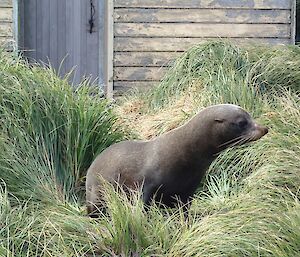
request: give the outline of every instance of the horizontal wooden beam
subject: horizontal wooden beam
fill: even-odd
[[[11,8],[0,8],[0,22],[12,22],[13,20],[13,9]]]
[[[11,23],[0,23],[0,37],[12,37],[13,35],[13,24]]]
[[[173,37],[167,38],[146,38],[140,37],[142,38],[124,37],[116,37],[114,40],[114,47],[115,51],[176,51],[185,51],[193,45],[205,42],[213,38],[171,38]],[[240,44],[246,44],[251,43],[276,45],[281,44],[286,44],[290,43],[290,38],[231,38],[230,41]]]
[[[180,52],[115,52],[114,55],[114,65],[115,67],[124,66],[148,66],[156,67],[169,66],[173,63],[172,61],[182,53]]]
[[[167,71],[167,68],[161,67],[115,67],[114,70],[114,81],[134,81],[138,80],[145,81],[159,81]]]
[[[11,37],[7,38],[3,37],[0,37],[0,48],[4,47],[3,48],[10,51],[14,49],[15,43],[14,39]]]
[[[115,10],[114,18],[115,22],[127,22],[150,23],[172,22],[177,23],[189,22],[210,23],[290,23],[291,19],[290,10],[257,10],[249,9],[251,10],[221,9],[158,9],[123,8]]]
[[[159,81],[116,81],[118,82],[114,82],[114,91],[118,93],[117,94],[123,93],[125,92],[133,89],[134,90],[144,91],[154,87],[158,85],[159,83]]]
[[[241,24],[200,24],[190,23],[186,24],[168,23],[153,23],[149,24],[135,23],[115,23],[115,36],[150,37],[258,37],[262,36],[267,37],[290,37],[291,32],[289,24]]]
[[[259,9],[291,9],[291,1],[287,0],[226,0],[204,0],[194,1],[172,0],[125,0],[127,1],[121,0],[114,0],[115,7],[128,7],[151,8],[224,8],[224,9],[228,8]]]
[[[11,0],[0,0],[0,7],[12,7],[13,5],[13,1]]]

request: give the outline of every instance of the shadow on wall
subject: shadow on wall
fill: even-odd
[[[300,0],[297,0],[296,5],[296,41],[299,45],[300,41]]]

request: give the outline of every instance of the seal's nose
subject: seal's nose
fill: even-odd
[[[257,129],[262,135],[263,136],[267,134],[268,132],[268,128],[267,127],[256,124],[255,125],[255,129]]]
[[[265,135],[268,133],[268,128],[267,127],[258,125],[258,128],[264,136]]]

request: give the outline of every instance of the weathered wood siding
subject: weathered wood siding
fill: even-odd
[[[13,45],[13,5],[12,0],[0,0],[0,46],[4,47],[10,50],[12,49]]]
[[[103,47],[104,30],[103,26],[104,22],[104,11],[103,6],[104,0],[100,1],[93,1],[95,9],[93,32],[90,34],[89,19],[91,18],[90,7],[90,1],[76,0],[23,0],[19,13],[21,20],[21,25],[22,35],[20,35],[20,47],[25,50],[24,55],[31,61],[49,64],[62,76],[73,70],[72,76],[70,76],[70,81],[76,85],[85,77],[89,77],[103,85],[103,70],[104,66]]]
[[[237,42],[247,42],[251,41],[270,44],[285,44],[294,43],[293,32],[293,16],[294,0],[203,0],[199,1],[189,0],[114,0],[114,84],[114,91],[125,90],[132,87],[144,88],[157,84],[174,58],[193,44],[217,38],[229,38]]]

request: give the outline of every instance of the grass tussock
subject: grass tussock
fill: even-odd
[[[1,93],[0,100],[0,116],[1,122],[0,131],[3,136],[2,141],[2,150],[0,154],[1,172],[1,177],[7,184],[8,190],[14,192],[14,195],[21,199],[26,199],[33,197],[39,200],[43,200],[53,196],[62,200],[71,198],[82,185],[86,170],[97,153],[101,151],[111,144],[127,137],[126,131],[116,124],[117,118],[110,106],[93,87],[89,87],[85,81],[75,89],[71,88],[67,82],[67,78],[62,80],[58,78],[53,70],[35,66],[28,68],[28,64],[17,58],[0,53],[0,89]]]
[[[299,200],[300,178],[300,105],[299,101],[300,69],[300,53],[298,47],[239,47],[226,42],[212,42],[193,47],[179,58],[159,86],[146,94],[129,95],[117,106],[112,106],[99,97],[95,89],[86,87],[84,83],[76,89],[70,88],[66,80],[59,79],[51,70],[35,66],[30,68],[22,61],[13,57],[2,55],[0,59],[0,115],[1,120],[0,143],[1,150],[0,157],[0,256],[7,256],[279,256],[300,256],[300,204]],[[255,143],[224,151],[211,166],[193,201],[186,219],[181,207],[169,209],[153,204],[147,211],[141,202],[140,192],[130,192],[130,197],[121,189],[115,190],[110,184],[104,187],[104,197],[107,204],[106,213],[96,220],[86,217],[81,200],[84,193],[82,186],[86,169],[96,154],[114,142],[130,137],[123,126],[130,127],[132,134],[140,138],[147,139],[165,132],[182,124],[201,109],[215,103],[234,103],[246,108],[259,122],[271,128],[268,135]]]
[[[254,111],[261,109],[260,99],[258,96],[272,89],[289,88],[296,91],[299,91],[300,76],[299,69],[300,62],[297,57],[300,53],[299,47],[274,47],[250,46],[246,48],[242,48],[227,42],[219,41],[221,42],[209,42],[205,44],[194,46],[181,56],[167,73],[165,77],[159,86],[148,93],[146,98],[150,109],[156,109],[170,103],[170,100],[174,100],[174,96],[180,96],[183,91],[188,91],[192,85],[200,80],[201,84],[209,91],[211,96],[207,98],[207,104],[215,103],[220,101],[243,104],[242,106]]]

